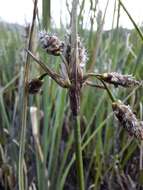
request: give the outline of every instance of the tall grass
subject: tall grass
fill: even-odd
[[[60,87],[47,76],[44,81],[44,85],[41,93],[36,95],[29,95],[29,101],[27,109],[27,123],[25,140],[24,169],[24,173],[25,183],[28,189],[47,190],[77,189],[76,171],[74,147],[74,133],[72,125],[67,90]],[[85,189],[134,189],[142,189],[142,143],[134,139],[129,137],[127,133],[118,126],[118,123],[113,116],[111,108],[111,103],[105,91],[101,89],[87,87],[83,87],[81,95],[81,101],[80,128],[81,126],[83,160],[85,181]],[[25,60],[25,51],[23,50],[26,46],[26,33],[23,27],[8,25],[1,22],[0,33],[0,120],[0,169],[4,177],[0,176],[0,182],[1,188],[18,189],[18,158],[20,139],[21,124],[22,112],[21,114],[23,97],[21,92],[23,77],[23,71]],[[90,1],[89,13],[93,12],[100,17],[98,24],[98,30],[94,31],[93,22],[96,22],[96,18],[90,13],[91,21],[89,30],[85,29],[82,24],[85,19],[82,14],[87,7],[86,1],[81,1],[80,12],[78,19],[78,24],[79,32],[87,49],[89,58],[86,69],[101,72],[114,71],[121,72],[125,74],[133,74],[138,79],[142,80],[143,76],[142,72],[143,68],[142,43],[141,36],[136,29],[130,30],[123,29],[118,26],[120,19],[118,16],[117,28],[113,30],[105,32],[102,27],[104,15],[106,19],[106,10],[102,15],[98,13],[98,4],[94,1]],[[124,100],[126,104],[130,104],[137,114],[138,118],[142,119],[143,114],[142,110],[143,94],[142,88],[133,89],[113,88],[112,92],[116,98]],[[32,106],[36,107],[38,111],[38,136],[44,159],[42,163],[34,139],[29,111]],[[63,32],[66,28],[57,30],[52,28],[52,22],[50,22],[50,1],[43,1],[43,8],[42,25],[43,29],[49,28],[60,36],[64,36]],[[57,71],[60,69],[60,59],[48,55],[44,53],[38,48],[34,46],[36,55],[40,57],[48,66]],[[35,62],[31,60],[29,71],[29,80],[43,72],[43,70],[37,66]],[[124,7],[116,1],[115,6],[120,6],[118,10]],[[116,20],[116,14],[113,14],[113,20]],[[37,43],[35,39],[34,43]]]

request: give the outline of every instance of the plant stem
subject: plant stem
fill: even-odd
[[[85,84],[91,87],[97,87],[95,88],[105,89],[105,87],[94,83],[90,81],[86,81]]]
[[[22,124],[20,140],[19,158],[19,164],[18,162],[19,167],[18,176],[19,190],[24,190],[26,189],[25,185],[24,174],[23,167],[24,169],[24,159],[25,145],[26,129],[27,111],[28,96],[28,92],[26,88],[26,85],[28,80],[28,76],[30,60],[29,55],[27,54],[25,67],[24,70],[24,84],[23,97],[22,114]],[[28,46],[28,50],[32,50],[32,40],[34,29],[35,22],[36,18],[36,13],[38,0],[35,0],[34,5],[33,13],[32,24],[31,26],[29,39]]]
[[[47,66],[40,60],[35,57],[30,51],[26,49],[26,50],[31,57],[36,61],[47,74],[48,75],[58,84],[62,87],[65,88],[69,88],[70,86],[70,81],[68,79],[66,80],[61,76],[54,71],[52,70]]]
[[[68,75],[69,75],[69,67],[67,62],[63,54],[60,54],[61,59],[65,65]]]
[[[115,102],[116,101],[114,97],[109,89],[106,84],[103,80],[100,80],[103,84],[105,88],[106,89],[109,96],[112,102]]]
[[[79,82],[79,57],[77,39],[77,34],[78,36],[77,27],[77,10],[78,0],[73,0],[72,5],[71,24],[71,74],[70,79],[72,83],[72,84],[69,90],[70,104],[71,109],[72,113],[72,117],[74,130],[75,148],[76,157],[76,161],[78,180],[79,188],[80,190],[84,190],[84,183],[83,164],[82,156],[81,143],[80,124],[79,116],[80,110],[80,95],[81,85]]]
[[[112,102],[116,101],[115,100],[115,99],[111,92],[104,81],[102,79],[102,75],[100,74],[92,73],[88,73],[84,75],[84,79],[82,80],[86,80],[90,77],[94,77],[101,81],[104,86],[104,89],[106,89],[109,96]],[[91,84],[92,84],[92,83],[91,82]],[[96,87],[96,86],[95,85],[95,87]]]
[[[83,167],[82,155],[81,142],[80,127],[80,117],[78,116],[73,116],[73,122],[74,130],[75,142],[75,146],[76,162],[77,172],[78,176],[79,188],[80,190],[84,190],[84,182]]]
[[[39,80],[43,80],[45,76],[46,77],[48,74],[49,73],[44,73],[38,77]]]
[[[133,24],[139,35],[142,41],[143,41],[143,34],[139,27],[137,25],[134,20],[130,14],[127,10],[125,6],[124,5],[121,0],[118,0],[120,4],[126,13]]]

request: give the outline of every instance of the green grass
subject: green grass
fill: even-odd
[[[27,109],[27,124],[25,144],[26,148],[24,157],[25,159],[24,171],[25,177],[25,183],[28,188],[35,186],[37,190],[51,190],[76,189],[77,184],[76,175],[76,169],[74,149],[74,135],[70,110],[67,90],[60,87],[47,76],[44,81],[44,85],[40,94],[34,95],[29,95],[29,101]],[[80,118],[81,126],[84,172],[86,189],[93,187],[90,189],[131,189],[134,183],[137,190],[143,188],[142,183],[142,143],[128,136],[128,135],[117,122],[112,113],[111,102],[107,94],[104,90],[90,87],[83,87],[81,97],[81,113]],[[22,102],[23,98],[22,93],[23,69],[25,62],[25,53],[26,41],[24,28],[16,25],[11,25],[4,23],[0,23],[0,122],[0,167],[4,177],[0,179],[0,185],[12,189],[16,189],[18,182],[18,159],[21,125],[22,111]],[[97,32],[93,30],[93,25],[89,30],[85,30],[80,23],[82,23],[84,18],[80,15],[78,19],[79,25],[79,31],[88,52],[89,60],[85,69],[100,72],[114,71],[121,72],[125,74],[132,74],[139,80],[143,80],[143,57],[142,51],[143,49],[141,37],[136,29],[131,30],[123,29],[119,27],[113,30],[105,32],[98,26]],[[136,113],[138,118],[142,119],[143,115],[142,111],[143,95],[142,88],[134,89],[127,89],[111,87],[112,92],[117,99],[125,100],[125,104],[130,104],[132,108]],[[31,106],[36,106],[38,110],[38,132],[40,144],[44,158],[44,162],[41,162],[34,139],[31,126],[31,120],[29,111]],[[60,65],[60,59],[48,55],[39,48],[35,39],[34,44],[35,52],[39,53],[42,60],[50,67],[58,72]],[[59,37],[63,37],[65,28],[56,30],[52,28],[52,23],[49,27],[49,18],[44,11],[42,24],[45,28],[50,28],[59,34]],[[32,59],[30,65],[29,77],[30,79],[42,73],[42,69],[38,67]],[[81,9],[85,8],[84,0]],[[115,20],[117,18],[110,18]]]

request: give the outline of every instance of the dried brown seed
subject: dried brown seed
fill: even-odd
[[[110,72],[112,73],[105,73],[101,75],[102,80],[104,80],[106,82],[113,84],[117,87],[118,87],[118,85],[125,87],[132,87],[136,85],[139,85],[140,83],[139,81],[135,80],[133,76],[129,75],[124,75],[114,72]]]
[[[28,90],[29,93],[32,94],[38,93],[41,89],[42,83],[43,85],[43,81],[38,79],[32,79],[28,84],[27,86]]]
[[[138,121],[138,120],[135,115],[132,111],[130,107],[130,106],[125,105],[120,101],[116,101],[118,102],[113,102],[112,105],[113,111],[120,123],[128,132],[129,134],[134,136],[135,137],[140,140],[143,140],[143,123],[142,121]]]

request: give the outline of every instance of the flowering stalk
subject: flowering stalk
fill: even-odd
[[[40,33],[40,40],[42,47],[47,53],[52,55],[55,56],[60,56],[62,61],[61,68],[61,75],[58,74],[54,71],[53,71],[48,67],[40,60],[35,57],[31,52],[27,50],[27,51],[31,56],[43,69],[46,72],[42,77],[34,79],[28,83],[28,88],[30,93],[37,93],[40,89],[42,85],[42,79],[47,75],[48,75],[58,84],[62,87],[64,88],[68,88],[69,90],[69,94],[70,104],[72,115],[72,119],[75,135],[75,146],[76,158],[77,172],[79,187],[80,190],[84,190],[84,183],[83,166],[81,146],[80,123],[79,113],[80,107],[80,92],[82,87],[83,81],[83,74],[82,76],[83,69],[86,59],[85,49],[82,44],[79,37],[77,35],[77,28],[75,19],[76,19],[77,0],[73,0],[73,13],[75,10],[75,14],[73,14],[72,21],[72,28],[71,35],[67,35],[67,41],[64,42],[64,43],[59,40],[55,35],[48,35],[47,33],[43,32]]]
[[[121,86],[126,87],[130,87],[141,84],[141,82],[137,81],[130,75],[124,75],[114,72],[110,73],[98,74],[92,73],[88,73],[84,75],[84,80],[83,80],[86,84],[87,79],[90,77],[95,77],[100,80],[103,84],[104,87],[107,91],[109,96],[112,101],[112,105],[113,111],[120,123],[128,132],[131,135],[135,137],[139,140],[143,140],[143,121],[138,121],[135,115],[132,111],[130,107],[125,105],[120,101],[116,101],[114,97],[111,92],[107,86],[105,82],[112,84],[113,84],[116,86],[120,85]]]
[[[72,117],[74,130],[75,148],[76,161],[77,171],[78,182],[79,188],[80,190],[84,190],[85,188],[84,180],[83,163],[82,153],[81,144],[80,124],[80,120],[79,116],[80,110],[80,93],[82,85],[82,72],[80,63],[81,63],[83,55],[82,54],[82,48],[80,45],[79,40],[77,34],[77,6],[78,0],[73,0],[72,5],[71,27],[71,40],[70,57],[69,57],[71,61],[71,70],[70,68],[71,74],[70,73],[71,84],[72,84],[69,90],[70,105],[72,113]]]

